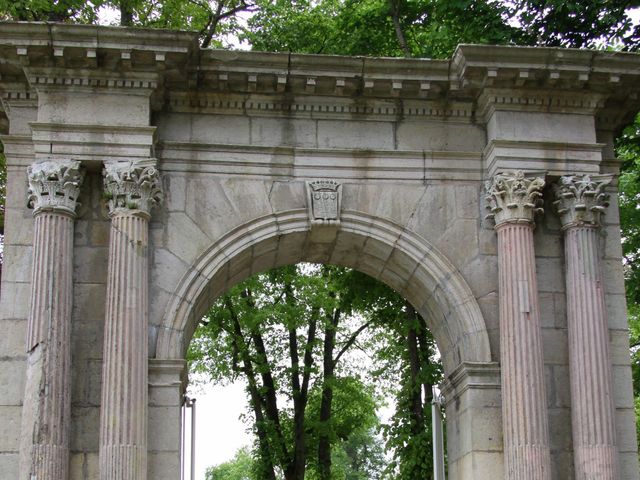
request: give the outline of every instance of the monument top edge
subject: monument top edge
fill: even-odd
[[[321,61],[321,64],[339,64],[345,67],[362,68],[363,63],[370,68],[394,68],[403,67],[411,69],[438,68],[447,69],[450,63],[459,68],[483,66],[487,68],[540,68],[545,66],[559,70],[573,69],[591,71],[601,68],[615,69],[622,73],[640,75],[640,54],[634,53],[546,47],[497,45],[460,44],[451,59],[373,57],[363,56],[343,56],[337,55],[207,49],[200,49],[198,45],[198,33],[192,31],[45,22],[21,22],[1,21],[0,26],[0,46],[65,48],[66,47],[127,50],[147,50],[188,54],[199,49],[202,62],[249,62],[264,61],[277,64],[296,60],[301,64]]]

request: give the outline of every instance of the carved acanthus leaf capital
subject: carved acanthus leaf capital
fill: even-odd
[[[609,201],[609,194],[604,191],[614,178],[610,175],[570,175],[561,177],[553,186],[556,199],[554,203],[564,229],[576,226],[590,226],[599,227]]]
[[[28,181],[29,185],[28,196],[28,206],[34,209],[34,215],[44,211],[53,211],[68,214],[74,216],[78,204],[77,200],[80,193],[80,187],[84,178],[84,172],[79,161],[65,160],[67,161],[47,161],[35,163],[28,168]]]
[[[527,178],[521,170],[514,172],[504,172],[496,174],[486,185],[488,208],[492,212],[486,217],[495,219],[496,226],[506,223],[533,223],[535,213],[543,213],[542,202],[542,190],[545,184],[544,179],[539,177]]]
[[[110,214],[112,215],[120,211],[141,213],[148,216],[152,208],[162,202],[163,197],[159,172],[155,165],[142,162],[110,162],[105,164],[103,172],[105,193]]]

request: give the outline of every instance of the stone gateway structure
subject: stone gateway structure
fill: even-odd
[[[4,116],[2,141],[9,169],[0,321],[0,478],[10,480],[175,480],[179,478],[180,406],[186,382],[184,355],[197,322],[218,295],[258,271],[302,261],[330,263],[359,269],[396,289],[425,317],[443,355],[445,383],[448,466],[450,480],[639,479],[616,191],[618,166],[612,139],[640,108],[640,56],[622,53],[461,45],[451,60],[384,59],[200,50],[195,34],[52,24],[1,24],[0,29],[0,86]]]

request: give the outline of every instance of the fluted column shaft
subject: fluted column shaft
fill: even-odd
[[[545,181],[540,178],[528,178],[521,172],[505,172],[495,176],[487,185],[488,199],[491,216],[495,219],[498,242],[500,340],[501,356],[502,408],[505,478],[509,480],[551,480],[551,470],[545,380],[533,236],[534,214],[543,210],[539,206]]]
[[[604,190],[611,181],[611,176],[576,176],[564,176],[554,187],[557,199],[555,203],[563,225],[565,246],[567,310],[574,461],[576,480],[617,480],[617,454],[612,372],[609,344],[609,336],[599,249],[599,231],[602,216],[608,203],[608,196]]]
[[[27,364],[21,433],[20,480],[68,480],[69,450],[71,362],[70,338],[72,303],[73,240],[76,201],[82,179],[79,162],[44,162],[33,166],[29,170],[29,203],[35,210],[32,281],[26,343]]]
[[[112,217],[110,237],[103,368],[103,382],[100,439],[100,478],[104,480],[142,480],[146,478],[147,433],[148,305],[147,255],[148,241],[148,220],[146,216],[133,213],[119,212]]]
[[[139,163],[121,162],[106,163],[104,172],[105,194],[108,199],[111,220],[103,360],[99,463],[101,480],[145,480],[147,476],[148,373],[148,225],[151,207],[161,200],[158,174],[153,161]]]
[[[542,344],[532,228],[531,224],[505,223],[497,228],[498,241],[501,366],[505,465],[506,478],[515,480],[526,479],[537,480],[550,479],[550,458],[548,438],[548,421],[544,380]]]
[[[610,359],[608,326],[605,308],[601,269],[599,259],[597,229],[592,227],[574,227],[567,230],[565,234],[567,301],[572,411],[572,426],[576,480],[616,480],[617,455],[611,363]]]

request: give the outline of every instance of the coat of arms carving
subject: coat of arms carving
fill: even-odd
[[[307,182],[308,200],[309,214],[311,223],[316,224],[333,224],[339,222],[341,184],[332,180],[319,180],[317,181]]]

